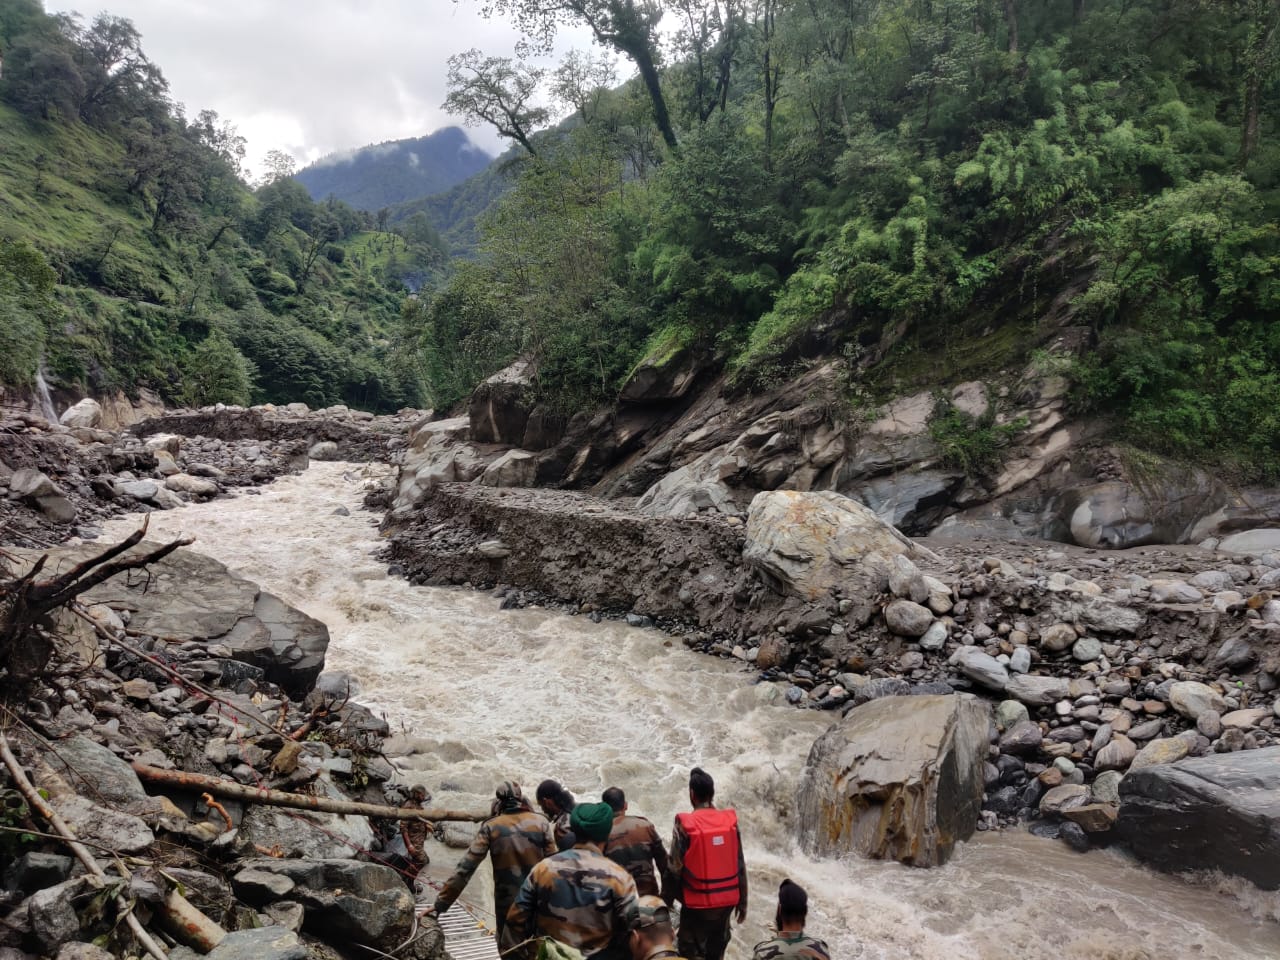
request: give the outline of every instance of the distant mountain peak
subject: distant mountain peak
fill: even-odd
[[[445,191],[487,168],[494,158],[489,153],[472,142],[464,130],[452,125],[422,137],[388,141],[351,150],[337,151],[322,158],[295,175],[316,201],[332,196],[358,209],[373,210]]]

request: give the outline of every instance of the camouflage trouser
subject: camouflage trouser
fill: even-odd
[[[687,960],[722,960],[731,935],[730,922],[734,907],[725,907],[705,910],[683,909],[680,916],[677,938],[677,948],[679,955]]]

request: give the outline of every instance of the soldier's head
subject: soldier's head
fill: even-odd
[[[617,787],[609,787],[602,793],[601,800],[610,806],[616,814],[624,813],[627,807],[626,799],[623,790]]]
[[[419,784],[412,787],[409,794],[411,800],[420,803],[424,803],[430,798],[430,794],[425,786]]]
[[[777,930],[803,930],[807,916],[807,893],[801,886],[788,879],[784,879],[779,887],[776,919]]]
[[[508,780],[499,784],[495,790],[495,798],[492,804],[493,813],[510,813],[529,809],[527,802],[518,783]]]
[[[715,788],[714,781],[710,774],[698,767],[691,769],[689,780],[689,793],[691,802],[694,806],[714,802]]]
[[[570,812],[574,807],[574,801],[572,795],[556,781],[548,779],[541,782],[536,789],[536,798],[539,805],[548,817],[554,818],[563,813]]]
[[[570,816],[570,826],[579,842],[588,842],[601,844],[607,841],[613,828],[613,810],[608,804],[602,803],[595,804],[583,803],[575,806]]]
[[[674,946],[675,937],[671,922],[669,909],[661,899],[655,896],[644,896],[639,898],[637,924],[629,934],[629,946],[633,960],[644,960],[659,948],[670,948]]]

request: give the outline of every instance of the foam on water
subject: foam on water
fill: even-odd
[[[661,633],[539,610],[500,611],[494,597],[460,589],[418,588],[386,575],[374,516],[358,509],[364,479],[384,469],[324,463],[253,494],[152,515],[151,538],[193,533],[196,550],[212,555],[330,626],[329,667],[358,677],[361,701],[385,713],[404,751],[405,778],[426,783],[445,805],[480,806],[499,780],[513,777],[528,785],[555,776],[579,796],[595,799],[606,785],[623,786],[634,812],[649,816],[665,834],[676,811],[686,806],[687,769],[700,764],[716,775],[719,799],[740,811],[753,891],[748,925],[735,933],[730,957],[743,960],[772,917],[774,892],[782,877],[793,877],[811,891],[810,932],[826,938],[838,958],[942,960],[1165,960],[1270,960],[1280,955],[1280,896],[1219,876],[1186,881],[1154,874],[1116,853],[1074,854],[1065,845],[1019,833],[975,836],[944,868],[928,871],[854,859],[814,861],[797,850],[789,821],[793,791],[809,747],[832,717],[785,706],[772,685],[754,686],[741,665],[694,654]],[[491,904],[487,870],[480,870],[466,893],[470,903]],[[439,848],[432,867],[444,875],[459,854]],[[137,518],[120,518],[108,527],[117,538],[136,527]]]

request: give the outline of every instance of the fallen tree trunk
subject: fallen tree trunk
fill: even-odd
[[[206,792],[216,795],[258,804],[341,814],[404,820],[479,822],[490,818],[489,813],[398,807],[351,801],[343,801],[248,786],[219,778],[183,771],[161,769],[135,761],[130,765],[142,780],[184,790]]]

